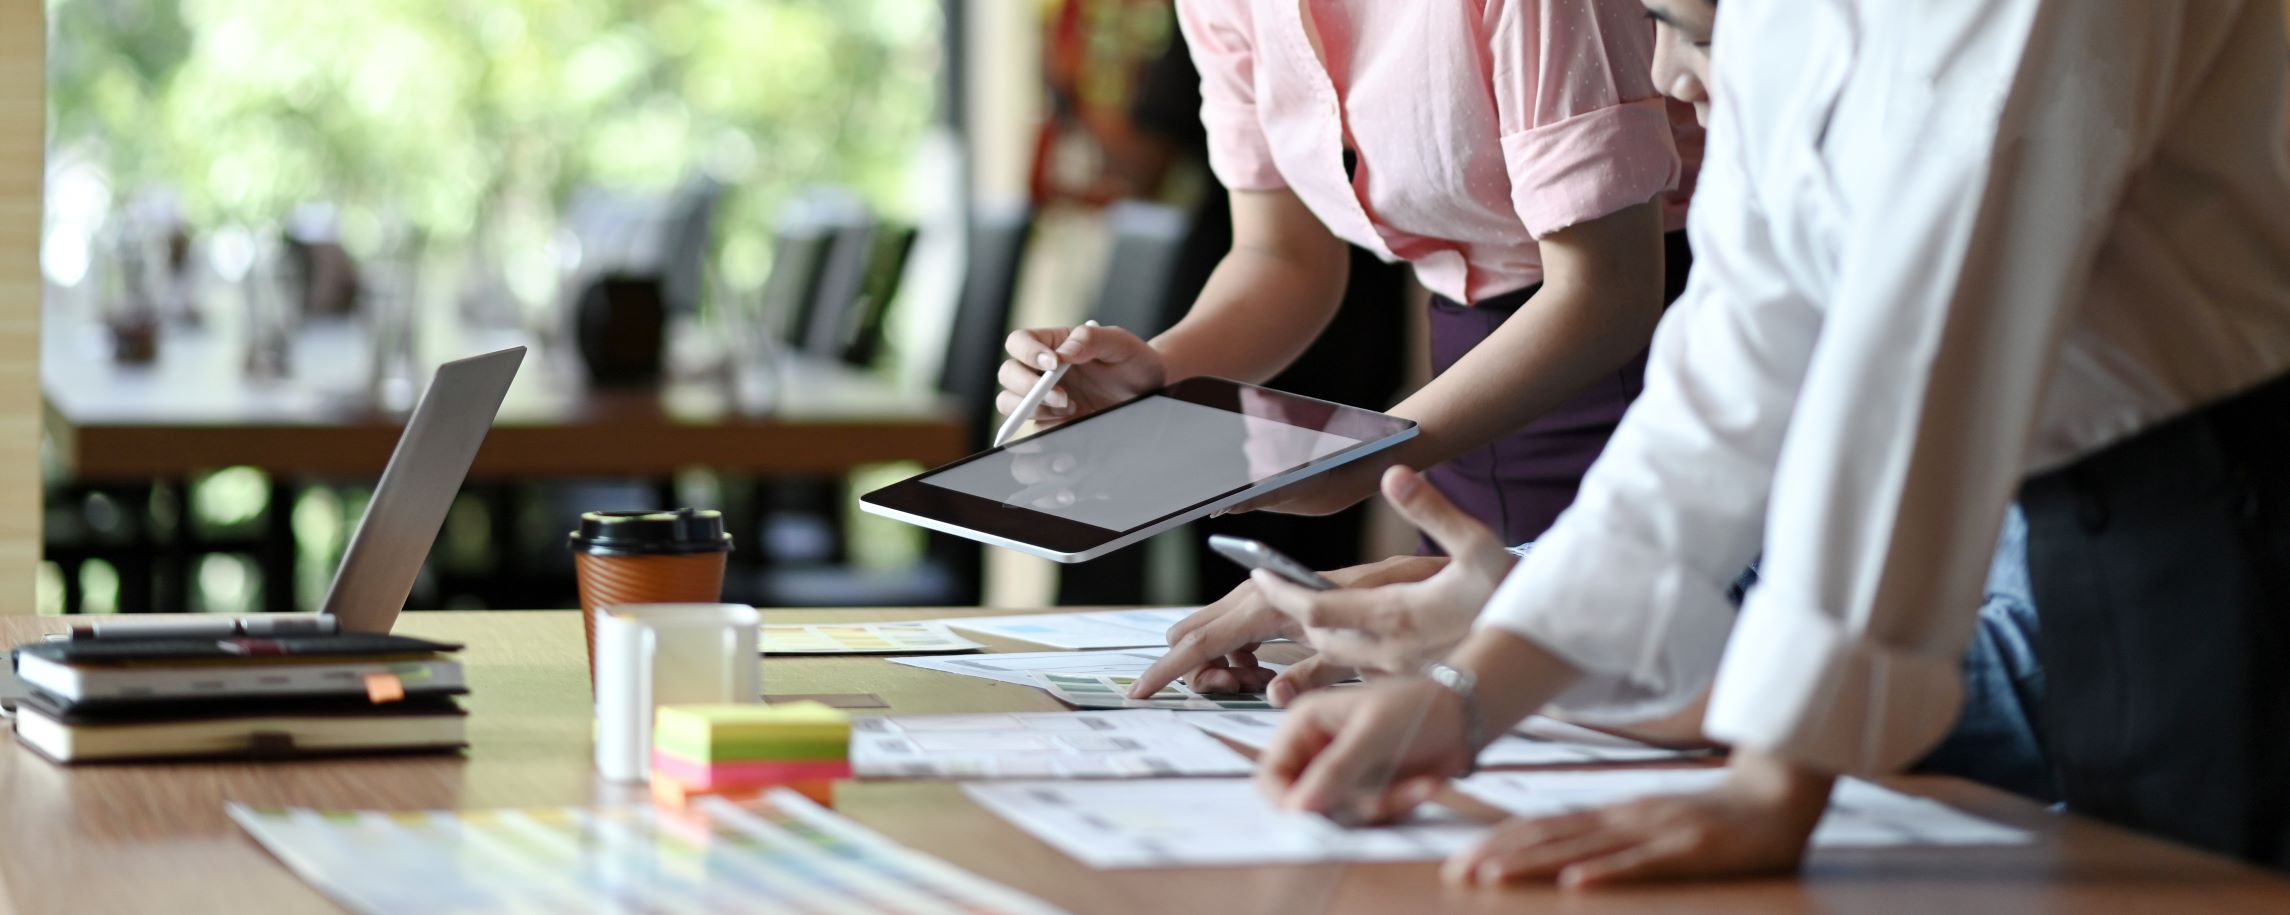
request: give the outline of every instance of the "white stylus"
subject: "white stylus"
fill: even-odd
[[[1050,391],[1058,384],[1071,368],[1073,364],[1061,361],[1052,369],[1045,373],[1026,394],[998,430],[992,443],[994,447],[1000,447],[1006,442],[1027,422],[1032,418]],[[1098,322],[1093,319],[1085,322],[1083,327],[1099,327]]]

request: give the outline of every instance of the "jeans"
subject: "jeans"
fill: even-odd
[[[1976,629],[1964,659],[1964,707],[1954,727],[1912,771],[1961,777],[2046,803],[2057,801],[2059,794],[2037,733],[2044,686],[2043,669],[2037,655],[2038,623],[2026,557],[2028,526],[2021,508],[2012,506],[1999,537]],[[1728,592],[1737,607],[1757,581],[1757,567],[1751,566]]]
[[[2014,505],[1999,538],[1975,632],[1963,663],[1965,697],[1963,710],[1953,729],[1913,768],[1919,772],[1962,777],[2047,803],[2057,801],[2059,794],[2038,736],[2045,676],[2036,649],[2039,627],[2026,558],[2027,522],[2021,509]]]

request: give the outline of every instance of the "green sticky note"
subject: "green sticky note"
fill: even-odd
[[[848,755],[849,715],[816,701],[774,705],[752,704],[662,705],[655,714],[654,747],[696,762],[718,762],[728,760],[777,760],[800,761],[843,759]]]

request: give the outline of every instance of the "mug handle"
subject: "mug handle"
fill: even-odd
[[[743,665],[755,665],[761,662],[753,650],[742,651],[741,627],[735,624],[722,628],[719,634],[724,643],[722,649],[724,655],[732,659],[731,665],[722,672],[727,679],[722,685],[722,692],[731,697],[729,701],[739,703],[760,701],[760,677],[747,675],[756,667]]]
[[[637,653],[633,684],[636,695],[635,707],[642,719],[636,728],[641,758],[650,766],[653,731],[656,720],[656,710],[654,705],[657,644],[657,632],[652,626],[642,626],[637,629],[640,647]]]

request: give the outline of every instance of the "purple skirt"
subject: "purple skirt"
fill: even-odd
[[[1500,534],[1507,545],[1536,540],[1574,499],[1584,474],[1601,452],[1626,410],[1642,389],[1647,356],[1643,351],[1616,370],[1598,378],[1574,398],[1517,431],[1431,468],[1425,476],[1458,506]],[[1432,301],[1429,324],[1433,369],[1442,373],[1490,335],[1540,287],[1514,291],[1468,307],[1436,295]],[[1682,233],[1671,233],[1666,241],[1666,304],[1681,292],[1692,259]],[[1426,538],[1423,553],[1439,552]]]

